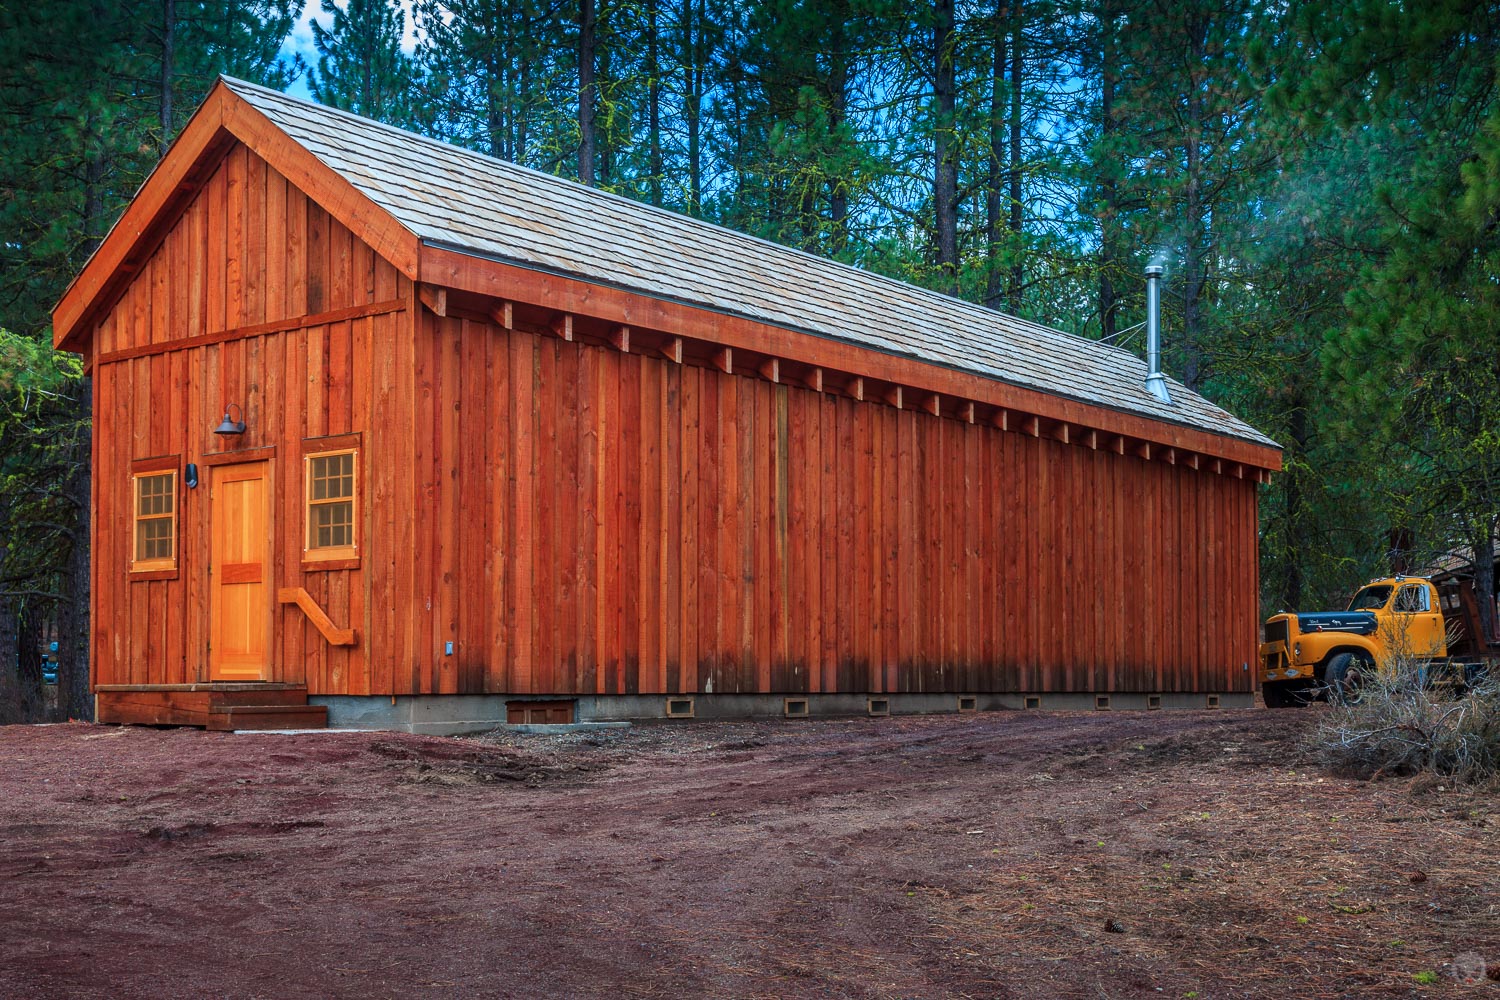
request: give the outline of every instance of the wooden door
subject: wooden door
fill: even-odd
[[[265,461],[215,467],[211,471],[210,642],[209,661],[211,681],[253,681],[270,679],[270,641],[272,621],[270,466]]]

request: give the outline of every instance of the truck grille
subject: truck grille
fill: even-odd
[[[1263,629],[1263,641],[1268,643],[1277,641],[1284,642],[1288,641],[1288,620],[1284,617],[1265,622]]]

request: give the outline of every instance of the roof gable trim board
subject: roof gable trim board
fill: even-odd
[[[114,294],[123,288],[195,194],[199,182],[211,172],[232,145],[234,139],[223,127],[222,101],[208,100],[188,122],[165,157],[158,163],[81,270],[70,283],[53,309],[54,349],[83,352],[89,340],[84,322],[113,302]]]
[[[237,141],[278,171],[410,279],[416,277],[418,239],[393,216],[219,80],[53,309],[54,348],[86,353],[90,337],[89,322],[110,305],[190,203],[200,186]]]

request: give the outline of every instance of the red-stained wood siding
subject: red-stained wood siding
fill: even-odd
[[[273,587],[305,587],[336,623],[385,640],[399,547],[400,506],[410,502],[407,476],[396,465],[409,450],[410,424],[372,418],[372,414],[395,414],[409,394],[398,387],[403,342],[410,358],[410,283],[258,157],[236,145],[222,162],[96,327],[93,603],[93,679],[96,684],[177,684],[208,680],[208,468],[227,448],[254,454],[272,448],[274,506]],[[302,439],[361,432],[363,560],[357,569],[302,571]],[[311,693],[366,693],[390,689],[391,662],[369,657],[369,644],[332,648],[295,607],[273,607],[272,681],[307,683]],[[133,579],[130,574],[132,461],[167,455],[179,456],[178,570],[168,579]],[[211,434],[229,402],[242,406],[248,430],[238,441]],[[190,491],[181,484],[184,465],[199,463],[202,486]],[[258,324],[274,331],[201,343]],[[363,311],[369,314],[306,326],[307,318]]]
[[[129,578],[131,462],[170,454],[201,465],[228,447],[272,458],[274,499],[273,588],[304,587],[338,627],[358,630],[354,647],[331,647],[294,606],[275,608],[272,680],[305,683],[312,694],[508,693],[530,695],[743,692],[1250,691],[1256,622],[1256,498],[1254,481],[924,413],[916,397],[904,409],[456,316],[439,317],[419,305],[411,283],[263,160],[234,146],[93,330],[95,386],[94,681],[100,684],[183,683],[207,679],[206,490],[179,490],[179,570],[171,579]],[[301,565],[303,440],[360,433],[360,558],[358,568],[308,571]],[[244,407],[248,433],[229,443],[211,433],[229,401]]]
[[[1250,691],[1255,621],[1255,485],[1251,481],[737,375],[421,310],[415,342],[418,410],[413,492],[418,500],[416,586],[432,602],[403,605],[415,634],[413,691],[545,694],[1017,691]]]

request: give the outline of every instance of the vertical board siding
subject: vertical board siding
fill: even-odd
[[[416,338],[418,391],[433,396],[417,419],[420,493],[414,575],[431,592],[411,605],[427,647],[414,650],[418,690],[525,694],[952,691],[1249,691],[1253,633],[1254,485],[1246,481],[892,407],[467,320],[440,319],[423,310]],[[454,657],[442,655],[442,636],[457,636]]]

